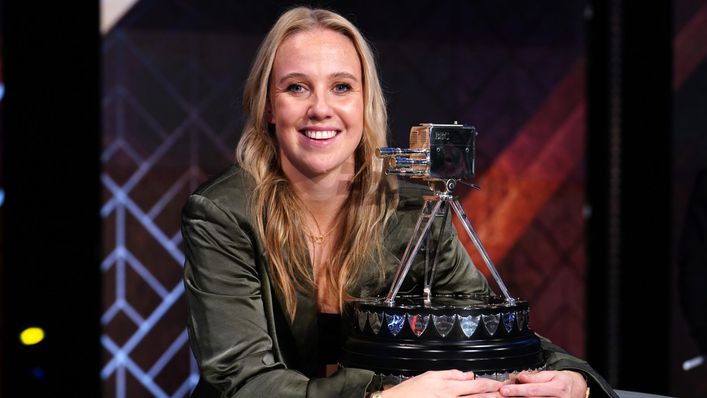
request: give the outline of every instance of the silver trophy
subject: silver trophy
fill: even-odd
[[[421,180],[427,183],[432,192],[425,200],[387,295],[351,301],[343,314],[348,329],[347,339],[342,350],[341,366],[371,369],[384,376],[399,380],[431,370],[457,369],[474,371],[478,376],[502,380],[519,371],[543,369],[544,361],[539,339],[528,327],[529,309],[527,302],[511,296],[460,203],[453,193],[458,183],[479,187],[466,181],[474,176],[475,144],[477,133],[474,127],[455,124],[424,123],[411,128],[409,148],[379,148],[376,154],[386,160],[386,174],[393,174]],[[491,295],[437,295],[432,290],[443,234],[451,206],[504,296]],[[428,237],[435,220],[442,219],[438,233],[437,250],[425,250],[424,285],[422,295],[397,295],[420,249],[433,241]]]
[[[397,270],[394,282],[386,298],[387,302],[392,304],[422,244],[425,240],[435,218],[443,208],[445,222],[451,206],[502,292],[508,304],[512,305],[516,302],[509,294],[507,289],[481,242],[473,226],[453,192],[458,182],[474,176],[475,140],[477,133],[474,127],[455,124],[438,124],[424,123],[411,129],[410,138],[410,148],[378,148],[377,155],[387,160],[386,174],[401,175],[426,180],[435,195],[424,197],[425,202],[402,260]],[[424,293],[427,300],[431,299],[431,290],[436,264],[436,258],[426,275]],[[477,185],[469,184],[477,189]]]

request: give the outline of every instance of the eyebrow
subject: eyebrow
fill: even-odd
[[[343,78],[350,79],[354,81],[358,82],[358,78],[357,78],[352,74],[348,72],[337,72],[330,75],[329,74],[329,78]],[[279,84],[286,80],[291,79],[300,79],[308,77],[304,73],[294,72],[286,75],[282,77],[279,81]]]

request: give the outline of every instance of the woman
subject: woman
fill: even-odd
[[[504,384],[455,370],[426,373],[386,390],[370,370],[332,367],[339,344],[337,321],[343,302],[352,297],[378,294],[390,280],[390,274],[407,241],[408,234],[420,208],[423,189],[384,178],[381,163],[374,155],[375,148],[385,146],[387,114],[372,54],[362,35],[349,21],[332,12],[299,7],[283,14],[267,35],[259,51],[246,84],[243,103],[248,117],[237,151],[237,165],[200,187],[190,198],[184,210],[183,233],[187,247],[185,282],[189,307],[189,331],[192,346],[203,376],[193,396],[393,397],[414,396],[546,396],[585,397],[585,376],[594,377],[586,364],[555,349],[547,352],[548,367],[578,370],[555,370],[520,375],[518,384]],[[489,292],[486,282],[471,264],[452,229],[448,228],[436,286],[437,292]]]

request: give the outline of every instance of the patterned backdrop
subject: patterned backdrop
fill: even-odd
[[[475,125],[479,131],[478,148],[479,192],[462,192],[464,205],[513,295],[528,299],[533,307],[532,328],[579,356],[584,356],[585,305],[584,170],[585,107],[584,102],[584,5],[583,1],[515,3],[513,13],[496,1],[449,2],[442,5],[420,2],[401,7],[392,1],[376,6],[377,13],[370,12],[374,2],[338,3],[331,6],[354,20],[376,47],[389,106],[394,144],[405,146],[409,126],[422,122],[459,122]],[[179,226],[181,208],[188,194],[201,182],[230,163],[241,123],[240,92],[254,53],[267,28],[285,7],[271,3],[196,8],[196,2],[142,0],[103,39],[103,208],[104,225],[103,360],[104,396],[109,397],[184,397],[197,380],[185,329],[185,303],[181,278],[184,255]]]

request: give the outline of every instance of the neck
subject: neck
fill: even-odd
[[[301,173],[295,168],[283,167],[286,176],[295,192],[314,219],[313,231],[316,231],[317,223],[321,233],[325,233],[333,228],[350,193],[350,187],[353,177],[353,165],[342,169],[314,176],[308,176]]]

